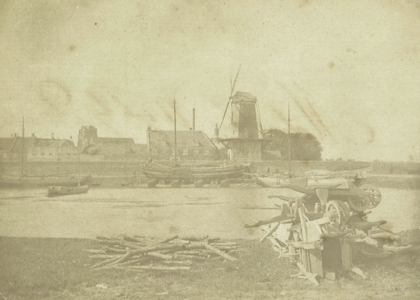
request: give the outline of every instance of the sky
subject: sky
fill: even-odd
[[[192,0],[160,1],[67,0],[11,1],[0,1],[0,137],[21,132],[23,114],[25,118],[25,135],[35,134],[39,137],[49,137],[52,133],[61,138],[76,137],[81,125],[94,125],[101,137],[132,137],[137,143],[146,143],[146,128],[169,130],[173,129],[173,99],[177,100],[177,129],[188,130],[192,125],[192,107],[196,108],[196,129],[205,131],[211,138],[215,124],[220,124],[230,93],[231,83],[241,67],[234,91],[248,92],[257,96],[263,129],[276,128],[287,130],[287,107],[290,106],[292,132],[310,132],[321,141],[324,159],[342,159],[402,161],[420,160],[420,1],[416,0],[272,1],[196,1]]]

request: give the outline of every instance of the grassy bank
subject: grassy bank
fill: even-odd
[[[268,243],[260,243],[254,240],[248,241],[238,240],[240,252],[237,256],[239,260],[234,263],[218,261],[207,261],[201,264],[196,264],[192,270],[181,273],[142,273],[120,270],[109,270],[95,271],[89,268],[93,263],[84,249],[96,248],[96,241],[77,239],[46,239],[4,238],[0,239],[0,292],[7,300],[18,299],[236,299],[325,299],[401,299],[417,299],[420,295],[420,279],[417,274],[420,264],[420,250],[416,249],[408,253],[391,256],[385,260],[359,260],[360,268],[370,277],[366,281],[354,274],[345,273],[336,281],[324,280],[318,287],[303,279],[289,277],[299,271],[286,259],[279,259]]]

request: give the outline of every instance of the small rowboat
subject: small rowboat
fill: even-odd
[[[83,186],[72,187],[62,186],[52,186],[48,187],[48,197],[61,196],[87,193],[89,189],[89,188],[88,184]]]

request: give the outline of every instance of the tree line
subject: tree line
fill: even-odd
[[[314,135],[310,133],[303,133],[300,132],[296,133],[291,133],[290,137],[291,151],[291,160],[321,160],[322,154],[322,148],[320,143]],[[289,160],[289,139],[288,134],[279,129],[269,129],[264,132],[264,139],[268,141],[265,145],[265,150],[280,151],[282,158]]]

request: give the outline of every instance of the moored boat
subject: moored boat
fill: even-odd
[[[48,197],[61,196],[87,193],[89,189],[89,185],[85,185],[81,186],[72,187],[62,186],[52,186],[48,187]]]
[[[241,177],[245,171],[249,169],[249,165],[232,165],[210,166],[181,166],[177,165],[173,166],[169,166],[152,163],[148,163],[142,167],[142,171],[147,177],[155,179],[170,179],[174,180],[181,179],[197,180],[204,179],[223,179]]]

